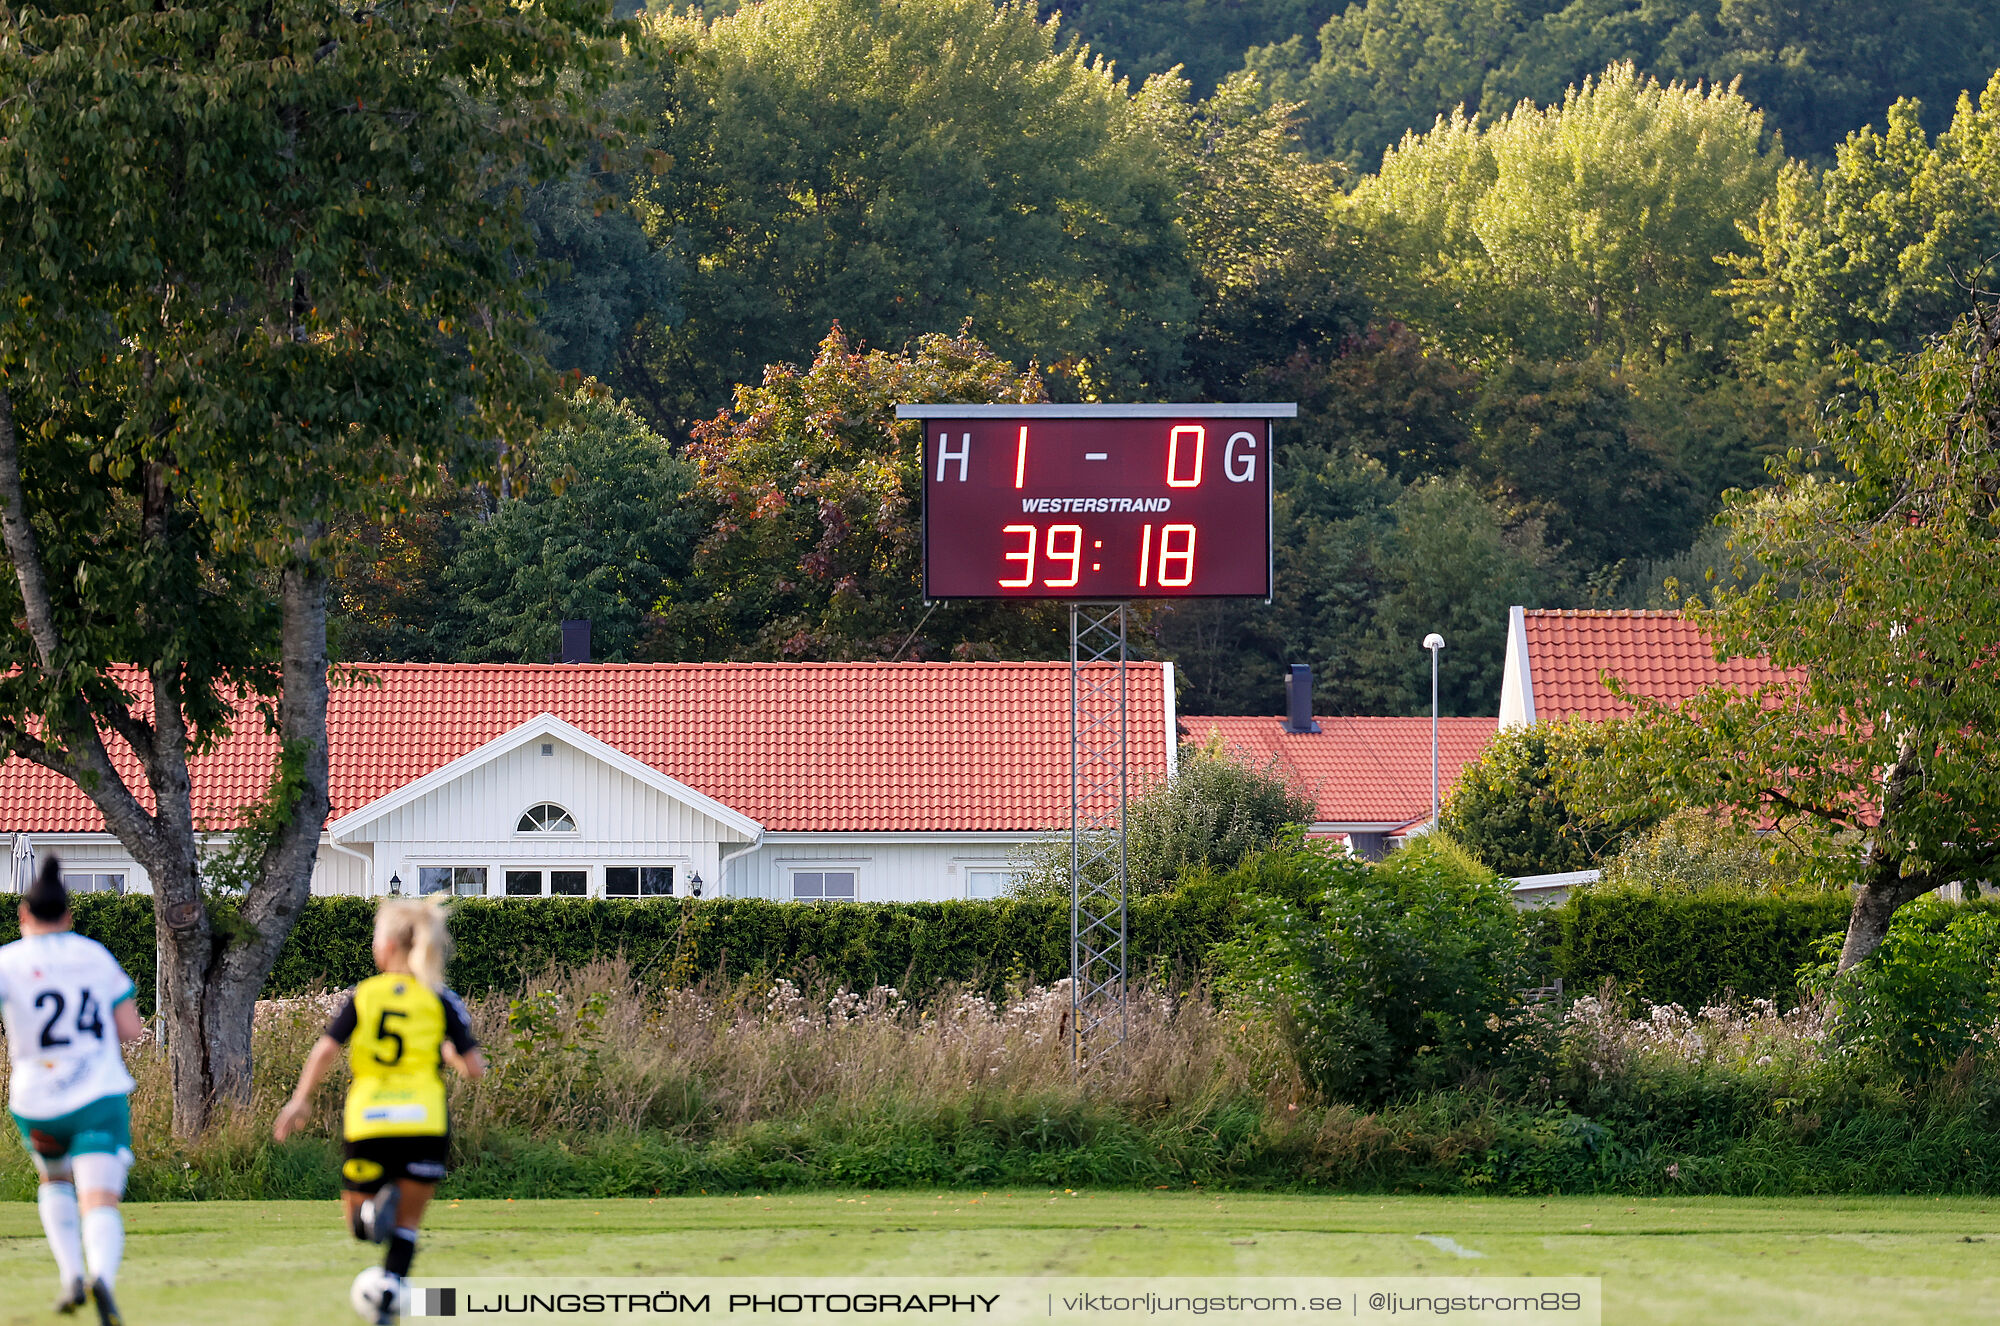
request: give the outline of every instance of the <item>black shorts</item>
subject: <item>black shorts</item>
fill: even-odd
[[[342,1184],[343,1190],[373,1194],[387,1182],[404,1179],[435,1184],[446,1178],[449,1136],[390,1136],[346,1141],[343,1148]]]

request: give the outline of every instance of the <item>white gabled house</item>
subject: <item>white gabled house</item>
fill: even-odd
[[[1069,820],[1069,668],[1065,662],[957,664],[371,665],[332,691],[329,716],[332,816],[322,836],[313,891],[364,896],[445,891],[482,896],[741,896],[806,900],[911,901],[990,896],[1002,891],[1022,845]],[[78,789],[18,757],[0,764],[0,829],[62,856],[74,888],[143,892],[148,883]],[[275,740],[254,720],[192,766],[198,814],[219,839],[258,796],[272,766]],[[1131,665],[1130,756],[1137,788],[1169,774],[1175,757],[1172,665]],[[122,767],[136,780],[137,763],[117,747]]]
[[[759,823],[552,715],[545,712],[454,760],[328,824],[321,843],[345,861],[323,861],[317,875],[343,893],[387,893],[393,880],[399,891],[590,896],[628,896],[691,891],[693,879],[721,881],[723,863],[760,845],[764,831]]]

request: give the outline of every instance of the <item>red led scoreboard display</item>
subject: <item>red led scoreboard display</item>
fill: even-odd
[[[1085,600],[1190,597],[1270,597],[1271,586],[1272,419],[1294,417],[1295,405],[1151,406],[899,406],[898,416],[924,421],[924,590],[928,599],[1003,598]]]

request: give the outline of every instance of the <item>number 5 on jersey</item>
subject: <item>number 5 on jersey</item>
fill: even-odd
[[[376,1062],[385,1066],[392,1066],[400,1062],[405,1050],[405,1043],[401,1034],[390,1029],[389,1023],[391,1018],[404,1018],[409,1015],[402,1010],[384,1008],[380,1014],[375,1035],[378,1045],[374,1058]],[[383,1042],[394,1042],[394,1053],[385,1058],[379,1045]]]

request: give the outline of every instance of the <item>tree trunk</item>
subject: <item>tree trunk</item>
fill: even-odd
[[[1897,761],[1883,776],[1880,815],[1867,856],[1865,874],[1856,888],[1849,925],[1836,971],[1843,973],[1868,957],[1882,944],[1896,909],[1948,881],[1935,878],[1928,869],[1904,874],[1905,856],[1895,846],[1899,839],[1894,826],[1902,804],[1908,799],[1911,779],[1920,773],[1920,746],[1907,737],[1899,745]]]
[[[156,900],[160,960],[167,1007],[176,1136],[192,1136],[206,1127],[217,1104],[247,1104],[252,1082],[251,1036],[255,1002],[310,894],[310,881],[320,835],[328,814],[326,574],[322,566],[302,560],[284,570],[279,584],[283,610],[282,691],[278,713],[282,754],[271,795],[279,800],[276,827],[265,843],[254,881],[241,901],[234,933],[218,933],[197,888],[172,905]]]
[[[250,1032],[255,1001],[310,896],[310,884],[321,833],[330,810],[327,735],[327,572],[302,549],[300,558],[283,573],[282,695],[279,708],[280,743],[296,767],[281,769],[291,807],[265,845],[257,877],[241,906],[241,917],[249,932],[221,953],[210,983],[207,1027],[216,1095],[247,1102],[251,1086]],[[316,528],[305,542],[316,541],[325,531]]]
[[[185,862],[142,862],[153,886],[160,1005],[157,1011],[164,1028],[169,1066],[173,1132],[177,1138],[189,1139],[206,1129],[214,1099],[208,1039],[204,1032],[204,1004],[216,938],[203,900],[192,851]]]
[[[1927,873],[1911,878],[1900,877],[1900,861],[1884,859],[1856,889],[1848,929],[1837,967],[1838,972],[1844,972],[1870,956],[1883,942],[1895,911],[1934,887]]]

